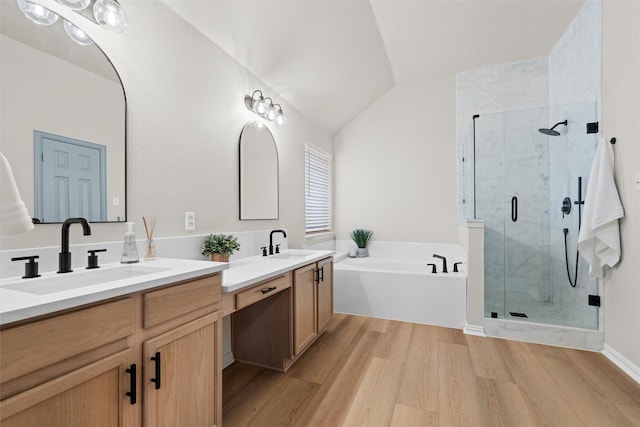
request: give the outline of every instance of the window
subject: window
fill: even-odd
[[[305,148],[305,202],[306,234],[331,231],[331,156],[318,150],[306,143]]]

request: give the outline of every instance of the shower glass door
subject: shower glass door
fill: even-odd
[[[597,294],[596,282],[587,280],[587,267],[585,261],[579,260],[577,285],[574,289],[569,283],[565,255],[563,229],[567,229],[567,259],[573,281],[575,277],[576,247],[578,235],[579,207],[574,201],[583,200],[596,144],[596,136],[586,134],[586,123],[596,121],[595,105],[593,102],[548,108],[539,108],[481,115],[476,120],[475,149],[475,199],[476,217],[485,221],[485,316],[588,328],[598,328],[598,308],[588,305],[588,295]],[[561,135],[550,136],[537,131],[567,119],[569,124],[555,128]],[[570,197],[572,211],[563,217],[561,208],[564,197]],[[578,177],[582,177],[582,198],[578,194]]]

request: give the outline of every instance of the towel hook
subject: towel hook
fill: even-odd
[[[610,143],[612,144],[615,144],[616,143],[616,139],[617,138],[613,137],[610,139]]]

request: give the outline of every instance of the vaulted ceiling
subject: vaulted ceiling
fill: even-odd
[[[583,0],[217,0],[163,0],[171,9],[271,87],[313,121],[334,134],[398,82],[415,82],[418,88],[421,80],[433,78],[469,69],[511,62],[548,55],[583,4]]]

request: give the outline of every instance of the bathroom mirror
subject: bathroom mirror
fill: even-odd
[[[239,182],[240,220],[273,219],[278,219],[279,211],[278,156],[276,144],[273,136],[267,127],[250,121],[244,127],[241,133],[239,145]]]
[[[107,57],[96,45],[82,46],[72,41],[64,31],[61,18],[51,26],[35,25],[21,13],[15,2],[5,2],[0,15],[0,72],[1,76],[0,127],[1,150],[10,163],[22,198],[31,216],[45,223],[63,222],[67,217],[82,216],[93,222],[126,221],[126,101],[123,87],[116,71]]]

